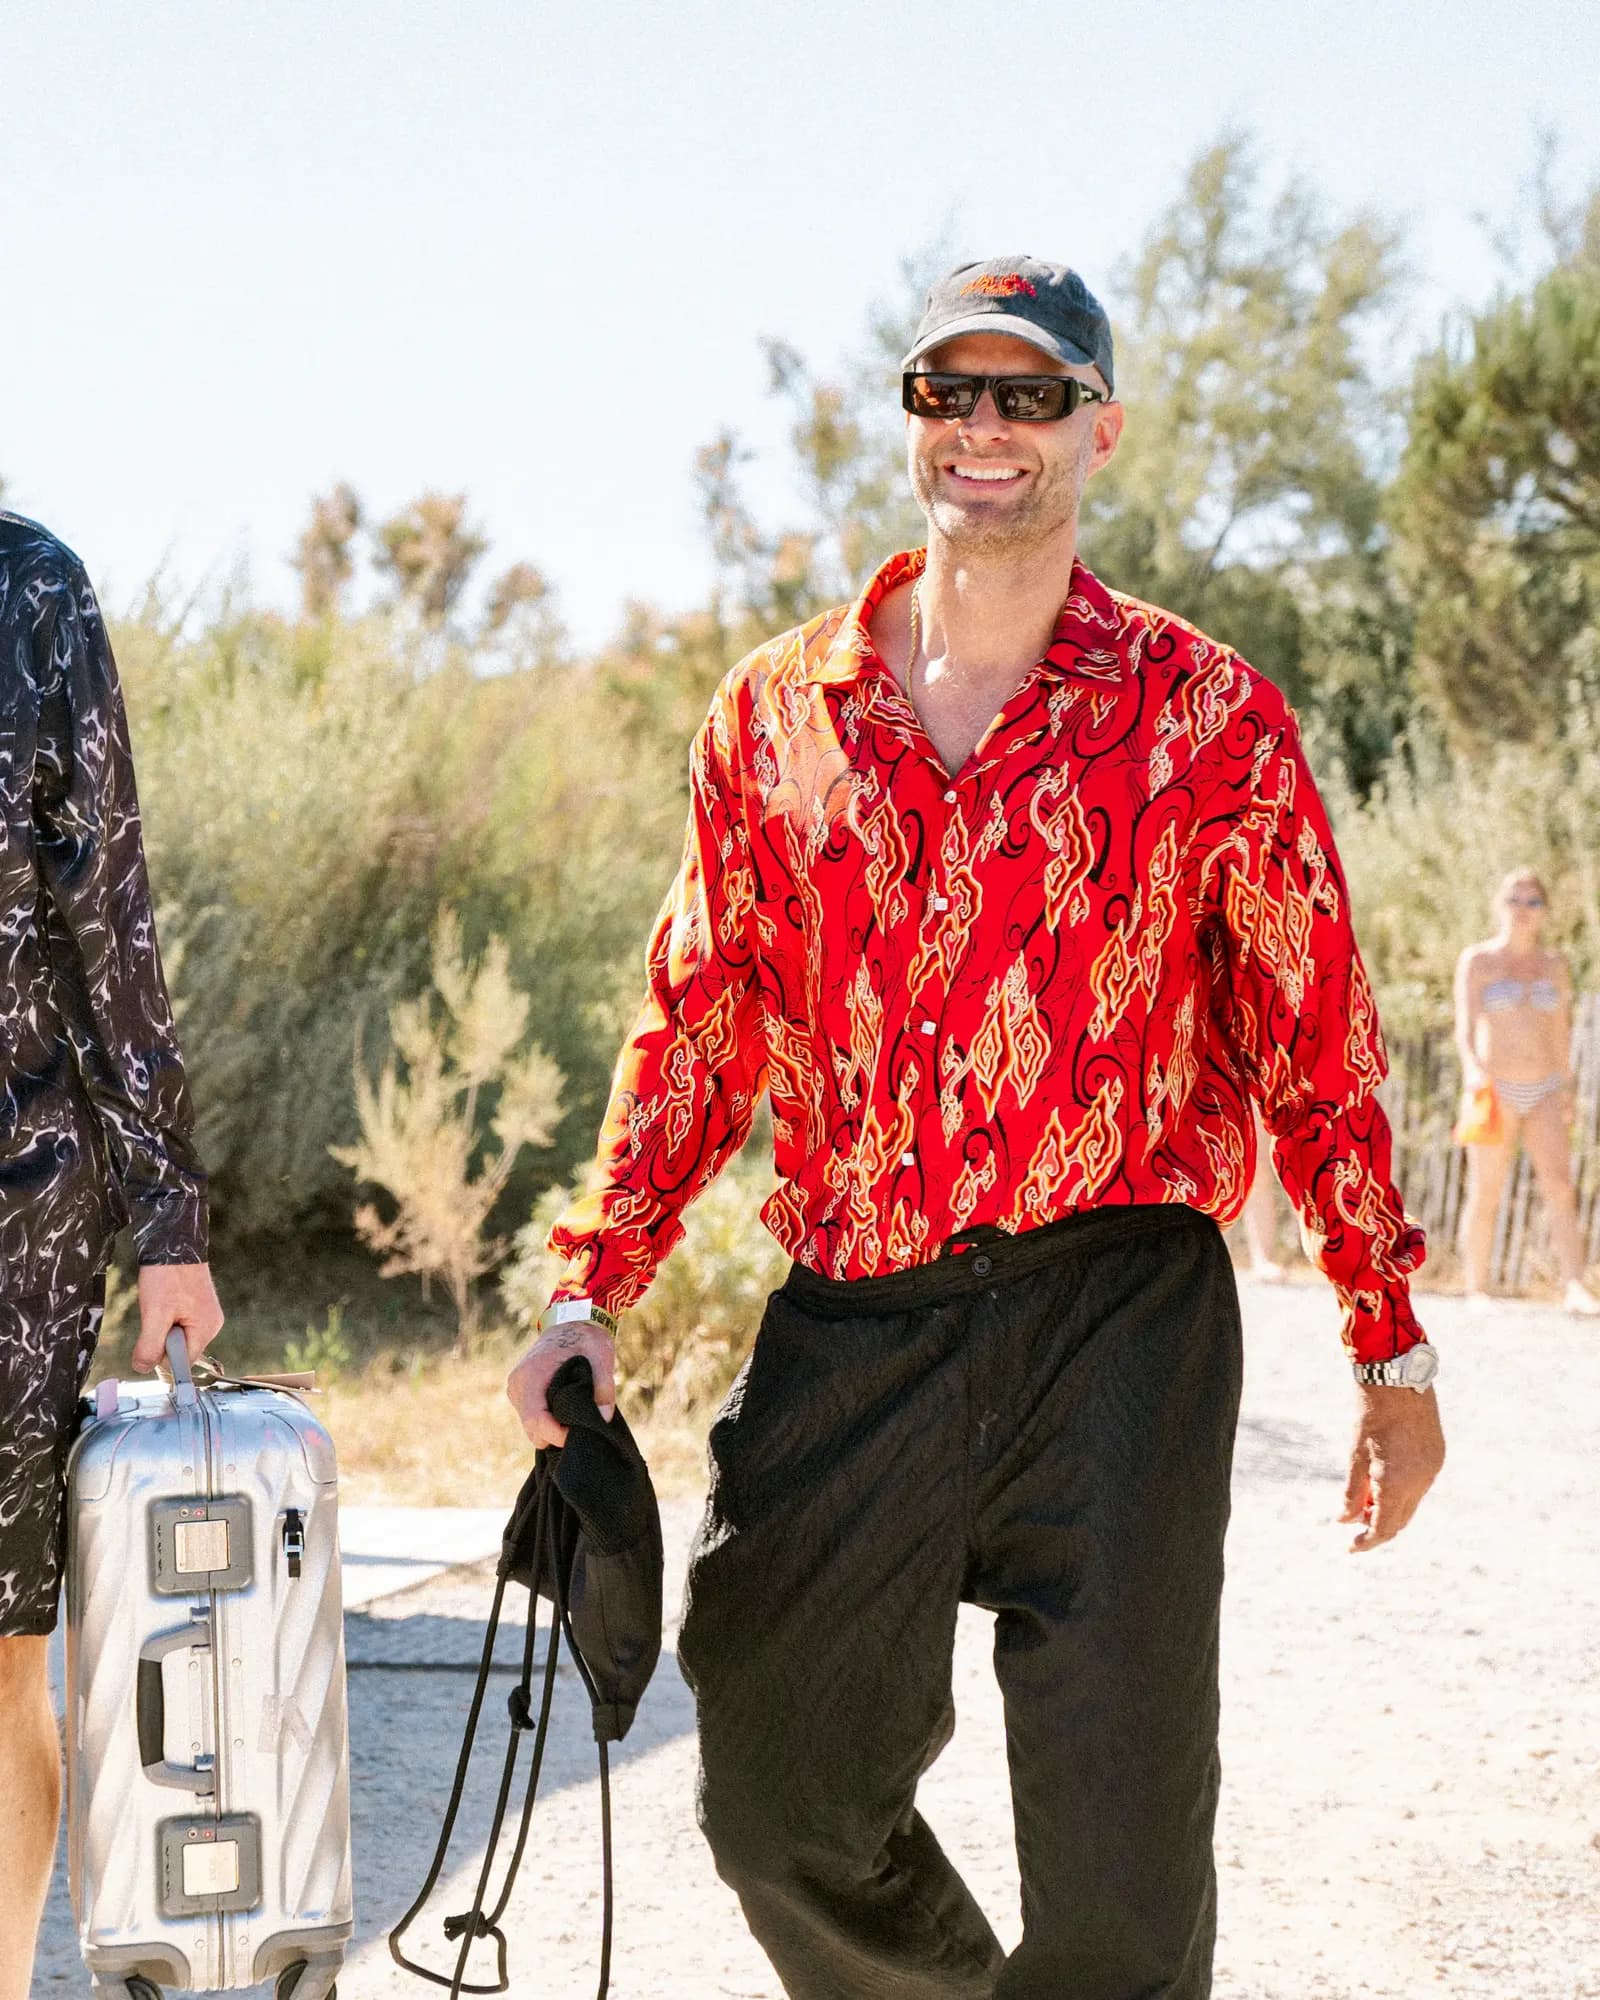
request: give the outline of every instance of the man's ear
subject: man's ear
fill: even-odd
[[[1088,470],[1088,477],[1104,467],[1114,455],[1122,433],[1125,415],[1124,406],[1117,401],[1094,405],[1093,445]]]

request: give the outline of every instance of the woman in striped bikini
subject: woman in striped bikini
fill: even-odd
[[[1496,1212],[1519,1142],[1528,1152],[1546,1206],[1567,1310],[1588,1315],[1600,1314],[1600,1300],[1584,1285],[1584,1251],[1577,1220],[1570,1162],[1570,1126],[1575,1100],[1570,1058],[1572,999],[1570,972],[1564,955],[1539,944],[1548,901],[1542,881],[1531,870],[1517,870],[1503,881],[1494,900],[1500,927],[1493,938],[1463,951],[1456,970],[1456,1041],[1468,1089],[1491,1083],[1500,1113],[1498,1139],[1468,1146],[1468,1185],[1461,1226],[1461,1243],[1469,1293],[1480,1301],[1486,1294]]]

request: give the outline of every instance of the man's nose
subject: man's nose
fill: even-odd
[[[1004,434],[1008,427],[998,408],[992,388],[985,386],[971,412],[958,422],[962,432],[982,436],[994,436]]]

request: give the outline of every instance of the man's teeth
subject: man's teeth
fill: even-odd
[[[1020,471],[1013,468],[987,468],[981,469],[975,466],[953,466],[952,470],[958,477],[989,482],[1007,482],[1021,476]]]

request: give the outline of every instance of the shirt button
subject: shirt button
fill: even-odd
[[[930,1035],[936,1032],[936,1025],[934,1021],[930,1019],[925,1019],[921,1024],[921,1032],[926,1035]]]
[[[903,1166],[911,1166],[915,1164],[916,1157],[913,1151],[906,1151],[900,1157],[900,1164]]]
[[[944,802],[948,804],[954,804],[957,800],[957,792],[952,789],[944,791],[943,798]]]
[[[932,907],[937,912],[943,912],[949,908],[949,900],[941,896],[935,896],[932,900]]]

